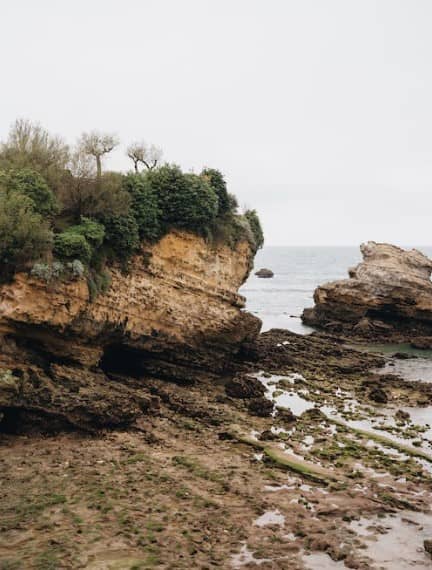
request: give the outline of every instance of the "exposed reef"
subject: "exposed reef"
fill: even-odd
[[[349,270],[349,279],[339,280],[319,286],[314,293],[315,307],[303,311],[302,319],[306,324],[322,328],[332,332],[373,339],[381,338],[386,339],[403,340],[417,338],[425,345],[432,344],[432,261],[416,249],[408,251],[389,244],[370,242],[361,245],[363,261],[354,268]]]
[[[167,235],[156,244],[145,248],[132,260],[127,274],[116,268],[111,268],[111,284],[107,292],[91,299],[85,278],[47,283],[26,273],[17,274],[12,283],[0,287],[0,409],[9,428],[26,425],[30,414],[32,424],[35,416],[86,428],[129,424],[151,406],[152,396],[144,379],[154,377],[164,378],[189,385],[202,375],[213,376],[231,371],[233,357],[257,337],[261,321],[243,310],[245,299],[236,292],[251,270],[253,253],[247,241],[240,242],[234,250],[225,245],[211,246],[203,239],[188,233],[175,231]],[[143,379],[140,389],[132,392],[118,380],[123,376]]]

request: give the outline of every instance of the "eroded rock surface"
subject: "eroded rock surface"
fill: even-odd
[[[172,232],[134,258],[127,274],[116,268],[111,268],[111,284],[108,291],[91,300],[86,280],[82,279],[47,284],[24,273],[17,274],[13,282],[0,288],[0,410],[6,410],[6,418],[17,418],[24,410],[62,418],[73,425],[121,425],[134,420],[151,395],[138,392],[128,393],[128,389],[112,380],[116,376],[143,378],[142,390],[146,390],[145,379],[151,377],[165,378],[189,385],[204,375],[211,376],[231,371],[233,359],[243,346],[253,341],[260,329],[260,320],[243,311],[245,299],[236,292],[248,275],[252,266],[253,254],[247,241],[239,243],[235,250],[223,245],[211,246],[203,239],[185,232]]]
[[[360,336],[373,338],[391,336],[396,332],[412,336],[432,335],[432,284],[431,279],[432,261],[416,249],[407,251],[389,244],[367,242],[360,247],[364,262],[349,270],[349,279],[339,280],[319,286],[314,293],[315,306],[311,309],[305,309],[302,317],[304,322],[310,325],[322,327],[335,332],[348,332]]]

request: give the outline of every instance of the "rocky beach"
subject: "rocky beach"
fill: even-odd
[[[388,264],[400,271],[399,288],[394,289],[394,274],[364,270],[351,273],[364,281],[323,286],[315,296],[323,330],[305,336],[278,328],[259,334],[259,321],[241,309],[245,300],[236,293],[251,269],[251,256],[244,242],[235,250],[207,248],[202,239],[176,232],[135,258],[128,279],[114,273],[111,289],[91,304],[79,280],[53,287],[22,275],[1,289],[2,375],[0,387],[2,488],[0,560],[3,568],[78,568],[101,569],[162,568],[288,568],[292,569],[351,568],[393,568],[430,567],[429,541],[432,537],[432,434],[431,430],[432,382],[406,379],[397,366],[416,360],[406,351],[371,351],[371,329],[374,342],[407,341],[407,325],[398,312],[394,332],[388,333],[389,312],[372,319],[366,334],[358,334],[358,320],[368,318],[365,298],[360,299],[355,323],[340,316],[353,313],[347,303],[346,287],[369,288],[368,304],[375,307],[378,302],[370,297],[378,292],[388,308],[390,291],[395,307],[409,307],[410,324],[415,321],[424,344],[428,329],[422,313],[405,299],[418,298],[413,287],[417,280],[425,308],[427,260],[399,249]],[[330,318],[322,291],[344,288],[339,300],[332,297]],[[333,323],[336,310],[343,325]]]

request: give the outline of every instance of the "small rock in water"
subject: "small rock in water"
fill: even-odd
[[[393,358],[399,359],[401,360],[417,358],[417,356],[415,355],[403,352],[397,352],[393,354]]]
[[[292,411],[288,408],[276,407],[277,411],[277,420],[284,422],[290,423],[295,422],[297,418]]]
[[[260,397],[262,398],[257,398],[251,399],[248,408],[250,413],[254,415],[262,417],[266,417],[270,416],[273,411],[273,403],[265,397]]]
[[[403,410],[399,409],[395,414],[395,417],[397,420],[406,422],[410,420],[410,416],[409,413]]]
[[[264,268],[263,268],[254,273],[256,274],[255,275],[261,278],[270,278],[274,277],[274,273],[270,269]]]
[[[386,393],[382,388],[376,387],[369,392],[369,399],[375,402],[384,404],[388,402],[388,397]]]
[[[312,420],[322,421],[326,421],[327,419],[326,415],[317,407],[313,407],[304,411],[301,415],[302,420],[303,419]]]

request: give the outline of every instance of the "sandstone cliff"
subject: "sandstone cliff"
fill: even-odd
[[[155,376],[183,382],[192,382],[203,373],[221,374],[230,369],[234,355],[259,333],[260,321],[243,310],[244,298],[236,292],[248,275],[252,265],[253,254],[247,242],[240,242],[235,250],[223,245],[211,247],[202,239],[188,233],[175,231],[169,234],[134,258],[127,275],[115,268],[111,268],[111,284],[108,292],[91,301],[85,279],[48,284],[23,273],[16,275],[14,281],[0,289],[0,406],[7,420],[17,422],[16,413],[56,417],[74,424],[97,425],[127,423],[151,405],[152,399],[143,380],[143,392],[128,394],[128,388],[111,379],[122,375],[143,378]]]
[[[369,242],[361,246],[363,261],[356,267],[349,270],[349,279],[332,282],[319,286],[314,293],[315,306],[311,309],[305,309],[302,319],[306,324],[327,328],[332,331],[343,331],[365,336],[390,336],[396,333],[405,338],[418,335],[432,334],[432,284],[431,279],[432,261],[416,249],[408,251],[389,244]]]

